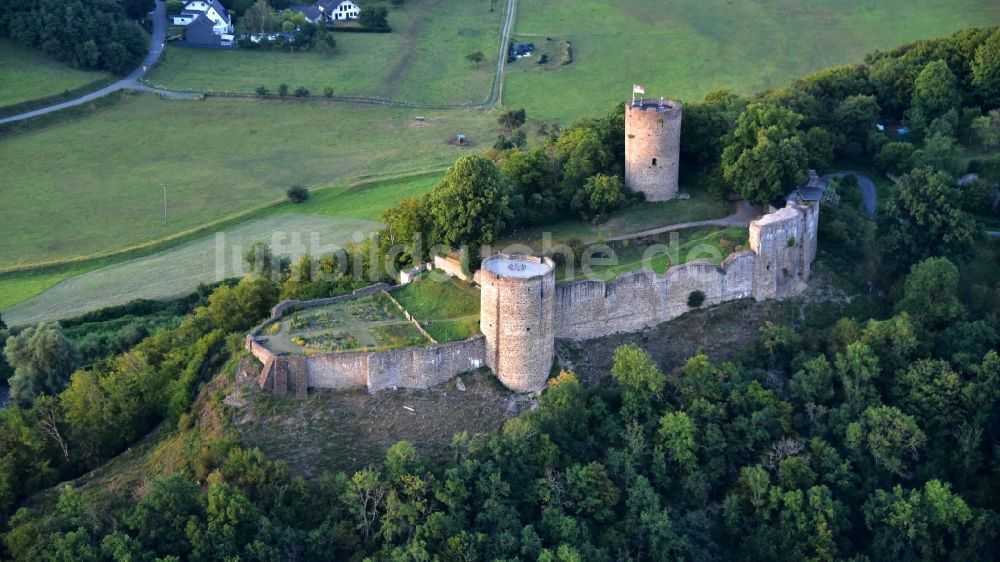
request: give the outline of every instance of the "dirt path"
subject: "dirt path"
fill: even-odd
[[[403,49],[391,66],[388,72],[384,74],[381,81],[387,98],[394,98],[399,84],[407,73],[411,64],[417,55],[416,38],[420,33],[427,22],[429,12],[439,4],[440,0],[435,0],[422,7],[421,15],[415,18],[414,22],[407,32]]]
[[[745,201],[739,201],[735,212],[725,218],[678,223],[641,231],[633,233],[609,237],[607,241],[618,241],[649,237],[680,230],[710,226],[721,226],[725,227],[738,226],[747,226],[760,214],[756,208]]]

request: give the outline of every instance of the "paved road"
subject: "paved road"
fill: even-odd
[[[0,119],[0,124],[19,121],[91,102],[119,90],[128,89],[158,93],[167,97],[179,99],[190,99],[198,96],[193,94],[170,92],[159,90],[143,85],[139,81],[150,68],[156,63],[163,51],[166,33],[166,3],[162,0],[157,0],[153,14],[153,30],[149,52],[141,66],[122,79],[101,89],[72,100],[32,111]]]
[[[854,171],[840,171],[830,174],[824,175],[822,179],[827,180],[834,177],[842,177],[848,175],[852,175],[856,176],[863,196],[863,209],[866,214],[873,217],[876,213],[877,201],[876,189],[872,180],[864,174]]]

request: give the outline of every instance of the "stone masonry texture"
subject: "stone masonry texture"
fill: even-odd
[[[544,274],[530,277],[504,276],[487,270],[487,261],[509,259],[510,256],[499,255],[488,258],[480,272],[481,291],[480,328],[486,338],[486,363],[505,386],[519,392],[537,391],[545,386],[554,359],[554,304],[556,288],[553,262],[547,258],[517,256],[548,266]]]
[[[643,192],[647,201],[662,201],[675,198],[678,189],[682,105],[677,102],[644,99],[626,102],[625,115],[625,183],[632,191]]]

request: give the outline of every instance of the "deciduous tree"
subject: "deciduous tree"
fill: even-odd
[[[27,328],[17,335],[7,339],[5,350],[6,359],[14,370],[14,375],[10,380],[11,398],[23,405],[28,404],[38,396],[44,394],[55,395],[65,387],[78,362],[78,353],[74,344],[64,335],[60,326],[54,322]]]
[[[796,187],[804,175],[809,159],[809,154],[797,128],[803,117],[778,105],[757,103],[748,106],[737,120],[736,126],[722,154],[723,175],[733,190],[755,204],[766,203],[786,194]]]

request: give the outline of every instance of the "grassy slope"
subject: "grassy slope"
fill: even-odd
[[[433,338],[439,342],[458,341],[479,333],[478,317],[480,300],[479,292],[471,285],[445,276],[441,273],[436,272],[424,275],[393,293],[394,298],[415,317]]]
[[[0,39],[0,107],[7,106],[31,100],[59,94],[66,90],[73,89],[109,77],[109,73],[77,70],[52,59],[37,50],[24,47],[10,40]]]
[[[105,267],[63,280],[40,295],[2,310],[3,317],[8,323],[20,324],[75,316],[96,309],[123,304],[138,298],[159,299],[175,297],[190,293],[201,283],[208,283],[242,275],[242,253],[256,240],[272,241],[294,257],[304,252],[311,252],[317,255],[343,245],[372,231],[379,225],[371,221],[300,214],[283,214],[249,221],[224,229],[169,250]],[[5,302],[8,290],[16,289],[21,275],[0,283]]]
[[[216,233],[210,232],[179,246],[145,257],[103,267],[99,263],[82,265],[55,272],[25,273],[0,277],[0,307],[5,319],[26,323],[123,303],[137,297],[134,292],[138,286],[144,298],[165,298],[194,290],[200,282],[216,279],[214,259],[201,258],[177,268],[176,263],[190,260],[193,255],[205,256],[215,244]],[[307,202],[295,205],[286,202],[256,214],[256,219],[220,229],[226,236],[228,258],[224,275],[236,275],[231,254],[256,239],[269,237],[274,227],[285,233],[296,233],[311,245],[311,232],[318,232],[320,244],[341,244],[377,227],[376,222],[384,209],[405,197],[416,197],[432,189],[442,176],[441,171],[417,176],[357,185],[336,185],[313,193]],[[43,294],[48,288],[76,276],[80,276]],[[316,254],[323,248],[309,248]],[[332,222],[318,217],[334,217]],[[34,299],[19,306],[13,305]]]
[[[477,67],[465,60],[465,55],[476,50],[482,50],[490,62],[496,59],[501,11],[488,12],[489,0],[412,0],[398,8],[390,8],[390,22],[394,32],[386,34],[340,33],[336,35],[337,45],[331,54],[315,52],[296,53],[265,51],[217,51],[171,47],[151,78],[152,82],[169,88],[195,90],[251,92],[261,84],[276,92],[279,84],[285,82],[293,89],[299,86],[306,86],[313,95],[321,95],[325,87],[333,87],[338,95],[377,95],[412,101],[443,103],[479,102],[487,97],[492,78],[493,64],[485,62]]]
[[[479,314],[480,292],[471,285],[446,276],[441,272],[422,275],[411,283],[394,292],[393,296],[403,307],[420,321],[431,320],[448,320]]]
[[[606,222],[596,226],[590,223],[574,219],[563,220],[555,224],[522,230],[500,242],[498,248],[511,244],[527,244],[539,251],[543,246],[543,242],[547,235],[553,244],[591,243],[613,236],[637,232],[656,227],[685,222],[723,218],[732,212],[731,205],[720,201],[699,188],[692,189],[684,188],[690,195],[691,199],[639,204],[625,208],[611,215]]]
[[[562,282],[578,281],[586,279],[597,279],[610,281],[620,274],[646,268],[663,275],[670,266],[682,264],[692,260],[706,260],[719,264],[737,248],[744,248],[748,240],[748,230],[744,228],[708,228],[676,233],[674,238],[668,235],[659,238],[663,240],[655,244],[620,244],[613,251],[613,256],[609,264],[596,262],[588,268],[575,267],[571,270],[566,265],[558,265],[556,272],[557,281]]]
[[[144,95],[127,99],[92,116],[44,128],[8,134],[0,145],[0,177],[6,178],[2,191],[5,204],[0,207],[0,222],[9,234],[0,238],[0,267],[21,263],[35,263],[114,250],[172,235],[283,197],[286,187],[295,184],[317,186],[407,172],[441,169],[467,151],[447,144],[457,130],[476,138],[492,138],[495,120],[489,113],[466,111],[430,112],[397,109],[287,102],[248,102],[228,100],[177,102]],[[162,183],[169,184],[169,225],[162,224]],[[135,123],[155,123],[156,127],[140,126]],[[415,115],[424,115],[427,120],[415,121]]]
[[[557,56],[556,40],[571,39],[575,50],[574,63],[556,70],[543,70],[530,58],[510,65],[504,91],[504,105],[527,108],[529,116],[564,121],[608,111],[612,105],[629,96],[633,81],[645,86],[649,94],[696,101],[709,91],[726,88],[745,93],[782,86],[794,78],[829,66],[859,61],[866,52],[893,47],[908,41],[948,34],[964,27],[998,24],[1000,19],[995,0],[763,0],[732,2],[637,0],[610,2],[591,0],[550,0],[519,3],[515,37],[534,41],[541,50]]]

